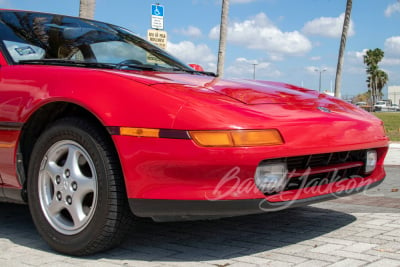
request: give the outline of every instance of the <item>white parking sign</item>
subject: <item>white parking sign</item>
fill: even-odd
[[[155,4],[152,4],[151,7],[151,28],[156,29],[162,30],[164,29],[164,25],[163,21],[164,17],[164,6]]]

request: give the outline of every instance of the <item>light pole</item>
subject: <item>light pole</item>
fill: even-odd
[[[315,69],[316,72],[319,72],[319,92],[321,92],[321,87],[322,73],[328,70],[325,68],[321,69]]]
[[[253,80],[255,80],[256,66],[257,65],[259,64],[257,63],[252,63],[253,67]]]

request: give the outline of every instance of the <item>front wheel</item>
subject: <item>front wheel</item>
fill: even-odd
[[[123,179],[117,156],[109,139],[101,134],[101,129],[84,120],[73,118],[67,118],[56,122],[40,136],[33,149],[28,172],[28,201],[33,220],[40,234],[51,247],[59,252],[71,255],[87,255],[113,247],[121,242],[129,226],[132,216],[128,208]]]

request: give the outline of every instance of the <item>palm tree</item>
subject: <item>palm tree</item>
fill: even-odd
[[[388,75],[387,73],[382,70],[378,70],[375,77],[376,81],[376,89],[377,89],[379,93],[379,97],[381,98],[383,94],[382,95],[382,90],[389,80]]]
[[[94,18],[96,0],[80,0],[80,5],[79,16],[83,18],[92,19]]]
[[[223,0],[222,3],[221,19],[220,30],[219,50],[218,53],[217,74],[218,77],[222,77],[224,73],[224,69],[225,53],[226,49],[227,29],[228,18],[229,6],[229,0]]]
[[[335,82],[335,96],[340,98],[341,94],[341,81],[343,62],[346,43],[348,31],[349,25],[350,27],[350,22],[352,6],[352,0],[347,0],[345,15],[342,32],[341,41],[339,51],[337,68]]]
[[[375,68],[377,67],[379,62],[383,59],[384,55],[384,53],[381,49],[377,48],[373,50],[370,50],[372,49],[367,50],[365,55],[364,56],[364,62],[367,66],[367,68]]]
[[[372,93],[372,102],[375,103],[377,99],[381,97],[383,88],[389,80],[387,73],[380,69],[378,65],[380,61],[384,58],[384,53],[381,49],[377,48],[373,50],[369,49],[364,56],[364,63],[367,67],[366,71],[368,76],[367,77],[367,84]]]

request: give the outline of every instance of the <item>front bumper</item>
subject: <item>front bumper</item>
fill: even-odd
[[[296,147],[289,144],[267,147],[221,148],[211,148],[199,147],[191,140],[182,140],[163,138],[142,138],[114,135],[113,138],[119,154],[124,174],[128,197],[131,209],[135,215],[145,217],[152,217],[159,220],[182,219],[189,217],[218,217],[258,213],[313,203],[360,192],[377,185],[385,178],[385,172],[383,166],[383,161],[387,151],[387,140],[380,140],[366,144],[336,144],[335,146],[311,141]],[[295,157],[301,155],[325,153],[354,150],[362,150],[376,148],[378,152],[377,168],[365,178],[358,177],[323,185],[294,190],[287,190],[275,195],[265,196],[257,187],[254,182],[254,176],[256,168],[260,162],[269,159]]]
[[[302,199],[278,202],[269,202],[266,198],[258,199],[228,200],[209,201],[207,200],[182,200],[138,199],[129,199],[129,205],[134,214],[140,217],[151,217],[156,221],[175,221],[205,219],[245,215],[283,210],[284,209],[307,205],[350,195],[367,190],[379,185],[384,180],[383,179],[368,185],[355,188],[352,190],[346,190],[334,193]]]

